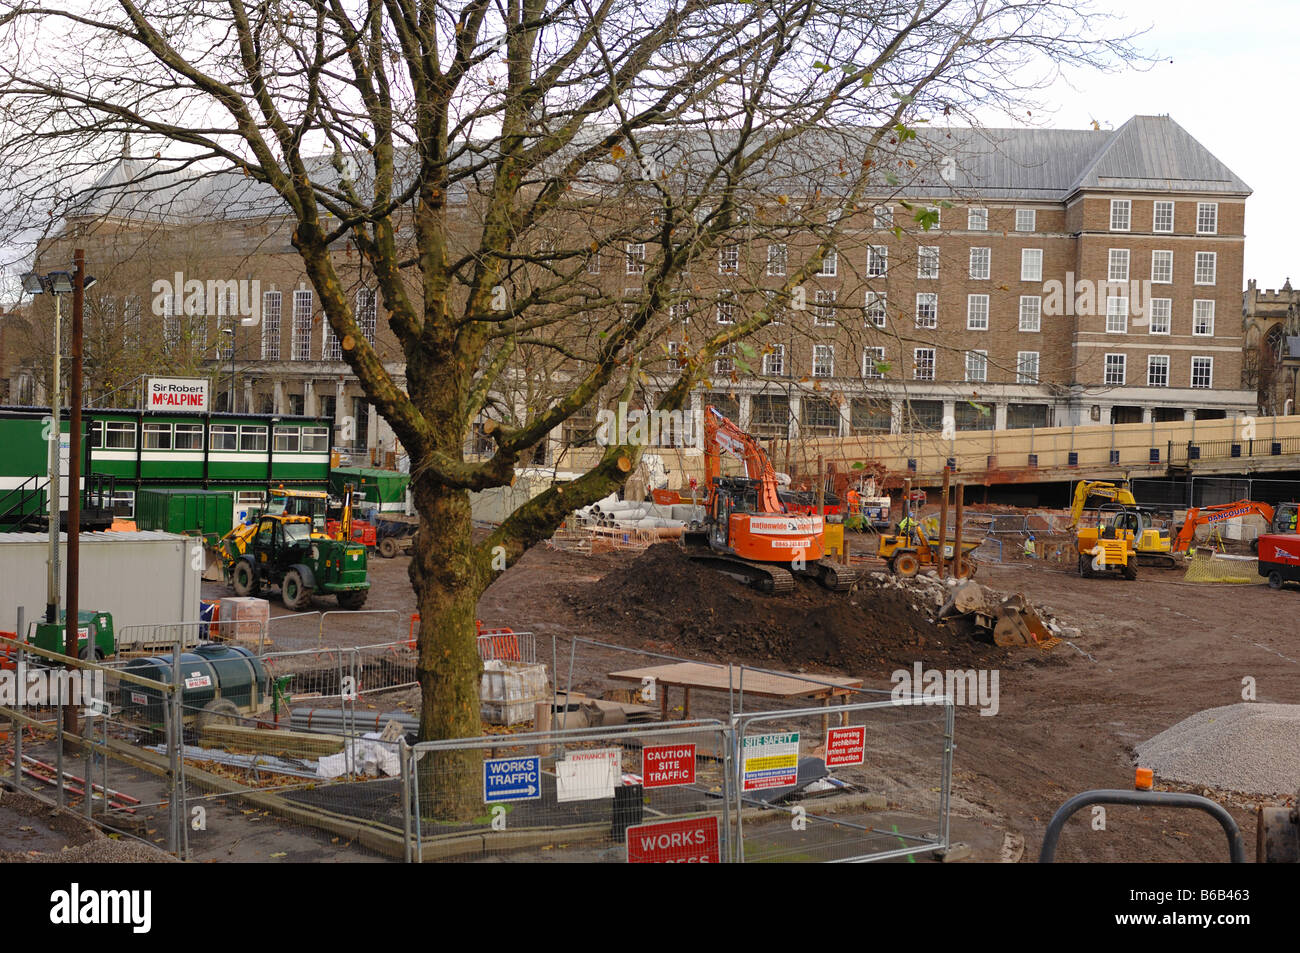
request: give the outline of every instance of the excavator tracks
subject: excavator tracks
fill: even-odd
[[[756,563],[707,550],[703,551],[688,549],[686,553],[688,558],[706,565],[751,587],[770,594],[778,594],[792,591],[794,587],[794,575],[789,571],[779,566]]]
[[[850,567],[836,563],[826,559],[822,559],[808,567],[806,573],[814,577],[819,584],[832,591],[840,592],[849,590],[857,580],[858,572]]]

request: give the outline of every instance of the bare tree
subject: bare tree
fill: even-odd
[[[178,181],[204,180],[238,200],[270,195],[293,221],[292,239],[353,371],[410,456],[414,497],[422,519],[410,572],[420,611],[421,738],[468,736],[479,732],[474,616],[478,597],[493,579],[494,552],[513,560],[551,533],[568,512],[617,490],[638,459],[639,447],[611,444],[591,470],[524,503],[483,541],[471,537],[469,492],[511,483],[516,466],[556,427],[610,393],[632,396],[651,362],[662,359],[672,305],[685,294],[714,299],[718,250],[776,226],[811,235],[763,305],[741,310],[730,324],[702,322],[666,373],[657,408],[675,409],[716,372],[715,357],[771,323],[777,308],[793,302],[866,197],[907,183],[927,167],[915,123],[970,120],[974,108],[1020,109],[1062,64],[1101,67],[1131,58],[1130,42],[1075,0],[776,0],[748,3],[713,0],[322,0],[309,4],[254,0],[92,0],[60,9],[3,0],[6,57],[0,63],[1,157],[11,195],[29,199],[22,222],[61,214],[86,198],[86,185],[127,133],[155,159],[136,168],[133,187],[184,204]],[[350,241],[373,271],[386,317],[405,354],[406,387],[398,387],[360,331],[334,255]],[[484,459],[466,459],[463,442],[477,419],[493,447]],[[435,811],[456,812],[465,793],[447,784],[431,794]],[[747,290],[739,273],[724,275],[737,293]],[[919,206],[910,225],[925,227],[928,210]],[[439,770],[468,769],[449,755]]]

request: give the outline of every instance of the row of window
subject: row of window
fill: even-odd
[[[936,280],[940,277],[940,246],[919,246],[917,257],[917,279]],[[1214,285],[1217,281],[1217,252],[1195,252],[1194,283],[1198,285]],[[991,247],[971,247],[969,251],[968,278],[975,280],[989,280],[991,276]],[[1043,249],[1021,249],[1020,281],[1043,281]],[[1173,283],[1173,250],[1154,250],[1151,261],[1151,282],[1156,283]],[[1128,281],[1130,273],[1130,249],[1110,249],[1108,257],[1108,281]],[[888,277],[888,246],[867,246],[867,277]],[[787,245],[771,243],[768,247],[767,275],[784,276],[786,272]],[[720,250],[719,274],[735,274],[738,270],[738,249],[733,245]],[[838,267],[838,252],[832,248],[825,253],[818,276],[836,277]],[[628,245],[641,250],[635,259],[629,251],[628,274],[641,274],[644,270],[644,245]],[[629,293],[636,294],[638,289],[628,289]]]
[[[1127,232],[1132,230],[1132,201],[1128,199],[1112,199],[1110,205],[1110,231]],[[1218,203],[1197,202],[1196,235],[1217,235],[1218,213]],[[1157,201],[1153,203],[1152,225],[1151,230],[1155,233],[1172,233],[1174,229],[1174,201]]]
[[[1016,384],[1036,384],[1040,382],[1040,354],[1036,351],[1017,351]],[[826,378],[835,377],[835,350],[832,344],[815,344],[812,353],[812,378]],[[935,381],[936,348],[915,348],[911,378],[918,381]],[[1190,387],[1200,389],[1208,389],[1213,387],[1213,358],[1209,356],[1195,356],[1191,358]],[[884,347],[864,347],[861,376],[866,379],[884,379],[886,366]],[[1148,355],[1147,387],[1170,387],[1170,359],[1168,355]],[[965,354],[965,382],[987,382],[988,352],[984,350],[967,350]],[[1105,354],[1104,383],[1109,386],[1122,386],[1126,384],[1127,354]],[[776,345],[763,355],[762,371],[765,376],[786,376],[785,345]],[[733,373],[735,368],[732,349],[729,345],[719,353],[714,366],[715,374],[723,376]],[[669,350],[678,354],[678,346],[672,344]]]
[[[1146,302],[1148,334],[1171,335],[1172,317],[1172,298],[1151,298]],[[1106,333],[1128,333],[1130,313],[1128,296],[1109,296],[1106,301]],[[817,290],[812,308],[814,326],[830,327],[837,324],[837,292],[833,290]],[[1041,331],[1042,295],[1021,295],[1019,299],[1019,331],[1037,332]],[[931,292],[922,292],[915,295],[915,327],[929,329],[938,328],[938,294]],[[990,298],[989,294],[969,294],[967,298],[967,330],[989,330]],[[1215,303],[1214,299],[1194,299],[1193,304],[1192,334],[1198,336],[1214,336]],[[866,325],[884,329],[887,319],[887,293],[867,291],[865,295],[864,309]],[[722,291],[717,298],[715,316],[718,324],[734,324],[736,302],[734,293]],[[684,302],[671,306],[671,319],[685,323],[690,319],[689,304]],[[786,313],[779,307],[773,315],[772,324],[781,324]]]
[[[146,450],[202,450],[204,439],[203,424],[147,422],[142,427],[140,447]],[[268,427],[264,425],[235,425],[213,424],[208,429],[209,449],[215,451],[267,451]],[[330,431],[329,427],[309,427],[275,426],[270,434],[276,453],[323,453],[329,450]],[[91,448],[136,450],[137,446],[137,426],[135,422],[113,421],[93,421],[90,425],[89,438]]]

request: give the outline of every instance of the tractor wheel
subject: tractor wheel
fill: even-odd
[[[1131,556],[1122,570],[1122,574],[1125,579],[1132,581],[1137,579],[1137,563],[1136,556]]]
[[[341,592],[337,594],[337,601],[340,608],[348,610],[354,610],[359,609],[365,604],[368,593],[368,590],[354,590],[356,591]]]
[[[968,556],[963,556],[961,560],[960,572],[956,577],[960,579],[971,579],[976,573],[977,569],[977,565],[975,560]]]
[[[400,553],[400,547],[396,539],[391,537],[387,537],[379,541],[378,547],[378,551],[381,556],[385,558],[394,558]]]
[[[1081,578],[1091,578],[1091,559],[1086,555],[1080,554],[1078,564],[1078,571]]]
[[[1278,590],[1282,588],[1283,582],[1279,572],[1273,570],[1268,577],[1268,585],[1270,589]]]
[[[291,569],[285,576],[281,586],[282,600],[285,606],[292,611],[301,611],[310,607],[312,596],[312,589],[306,585],[299,570]]]
[[[242,560],[236,564],[233,573],[233,587],[237,595],[242,596],[255,595],[258,590],[258,584],[255,571],[251,563]]]
[[[920,561],[916,554],[912,552],[905,551],[897,554],[893,560],[895,572],[900,576],[907,578],[915,577],[919,571]]]

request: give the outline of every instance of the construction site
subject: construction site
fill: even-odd
[[[392,471],[331,471],[324,489],[267,487],[258,507],[201,488],[141,492],[135,519],[79,535],[75,556],[58,525],[0,535],[11,630],[0,635],[0,776],[6,788],[0,858],[233,861],[942,862],[1296,860],[1300,654],[1283,619],[1300,577],[1299,484],[1287,470],[1099,472],[1086,455],[1116,428],[1080,428],[1043,482],[991,466],[973,468],[937,435],[898,462],[863,446],[815,442],[786,457],[707,406],[698,453],[645,452],[622,493],[573,511],[552,537],[500,571],[477,605],[482,734],[438,741],[419,740],[418,610],[408,571],[421,523],[404,512],[405,477]],[[544,479],[473,496],[479,539]],[[77,603],[61,587],[57,624],[38,593],[69,557],[79,561]],[[1009,486],[1061,501],[1057,506],[996,502]],[[1112,804],[1100,828],[1083,804]],[[70,607],[77,606],[76,651],[69,651]],[[18,491],[23,521],[41,512]],[[1001,441],[1045,439],[1010,431]]]

